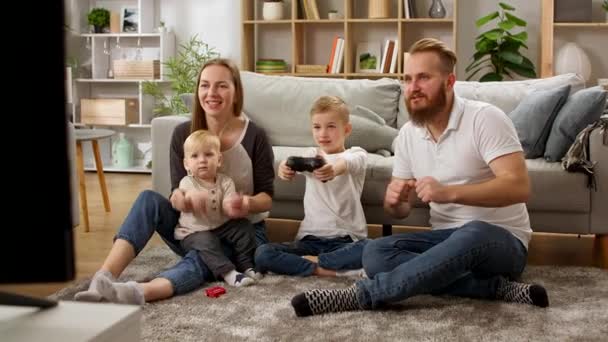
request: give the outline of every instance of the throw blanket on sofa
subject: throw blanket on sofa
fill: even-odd
[[[600,128],[603,135],[603,143],[607,145],[608,135],[608,118],[601,118],[594,123],[589,125],[578,134],[574,142],[571,146],[562,160],[562,165],[563,169],[569,172],[580,172],[585,173],[588,177],[588,187],[596,189],[596,182],[593,170],[595,163],[589,160],[589,137],[591,132],[596,128]]]

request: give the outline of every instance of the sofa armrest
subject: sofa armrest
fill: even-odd
[[[591,200],[590,233],[600,234],[608,234],[608,210],[606,210],[606,203],[608,203],[608,144],[604,144],[604,135],[608,133],[600,127],[591,132],[589,139],[589,143],[590,161],[596,163],[594,167],[595,180],[597,185],[597,191],[591,189]]]
[[[161,194],[168,196],[171,189],[169,159],[171,140],[175,127],[181,123],[190,120],[190,116],[180,116],[174,115],[154,118],[151,123],[152,155],[152,177],[153,189]]]

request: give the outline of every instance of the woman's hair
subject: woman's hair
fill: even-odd
[[[439,57],[441,62],[441,67],[442,71],[449,74],[453,72],[457,59],[456,54],[443,42],[439,40],[432,38],[423,38],[412,45],[409,50],[409,53],[412,54],[419,52],[432,52],[436,53]]]
[[[340,119],[342,119],[344,123],[349,123],[349,111],[347,106],[343,100],[339,97],[335,96],[321,96],[314,102],[310,111],[310,116],[314,115],[314,114],[330,112],[339,114]]]
[[[211,131],[201,129],[193,132],[186,139],[184,143],[184,156],[188,155],[192,151],[208,146],[220,152],[220,141],[218,136],[210,132]]]
[[[222,58],[216,58],[208,61],[203,65],[198,75],[195,92],[194,93],[192,113],[191,132],[194,132],[201,129],[208,129],[205,113],[198,96],[200,87],[200,77],[204,69],[212,65],[218,65],[227,68],[230,72],[232,76],[232,81],[234,85],[235,91],[233,108],[233,112],[235,117],[240,115],[242,111],[244,99],[244,95],[239,69],[231,60]]]

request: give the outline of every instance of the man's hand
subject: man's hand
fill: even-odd
[[[285,160],[280,163],[278,170],[278,175],[281,179],[289,181],[293,179],[295,176],[296,172],[286,165],[286,161]]]
[[[189,202],[193,212],[195,216],[202,217],[206,215],[206,203],[208,196],[206,191],[196,190],[193,190],[186,192],[185,199]]]
[[[385,202],[388,206],[393,207],[398,207],[402,202],[407,202],[410,190],[414,188],[415,184],[415,180],[393,179],[389,184],[386,191],[385,198]]]
[[[239,218],[246,217],[249,213],[250,205],[249,201],[250,197],[245,195],[234,193],[225,198],[222,203],[224,214],[231,218]]]
[[[448,187],[440,183],[433,177],[427,176],[417,181],[415,186],[417,195],[423,202],[427,203],[431,202],[440,203],[452,203],[453,201],[452,195]]]
[[[313,175],[319,180],[324,182],[332,180],[336,176],[336,172],[333,164],[328,163],[323,166],[313,171]]]
[[[191,212],[192,208],[191,204],[186,198],[184,191],[180,190],[181,189],[175,189],[170,197],[170,202],[173,208],[181,212]]]

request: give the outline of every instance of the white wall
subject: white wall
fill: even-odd
[[[232,59],[239,64],[241,59],[241,0],[158,0],[159,4],[160,14],[159,20],[164,21],[166,26],[172,28],[176,35],[177,44],[187,41],[192,35],[197,34],[202,41],[215,48],[223,57]]]

